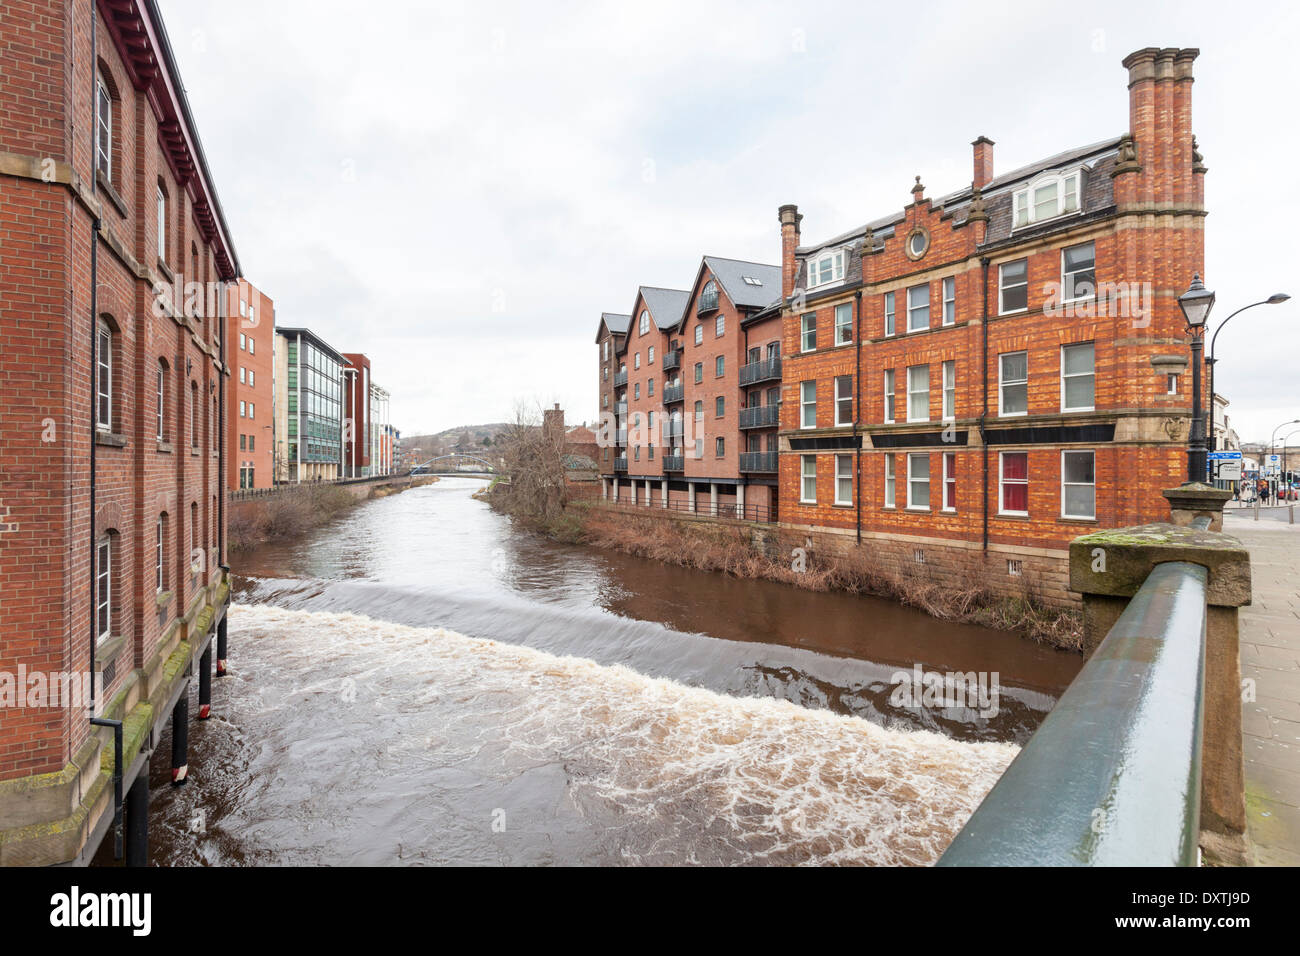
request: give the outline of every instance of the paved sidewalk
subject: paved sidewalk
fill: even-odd
[[[1243,703],[1243,733],[1248,831],[1259,865],[1300,865],[1300,524],[1254,519],[1250,513],[1237,514],[1231,506],[1225,512],[1224,531],[1239,538],[1250,550],[1253,591],[1253,605],[1241,609],[1241,665],[1243,678],[1255,680],[1256,700]]]

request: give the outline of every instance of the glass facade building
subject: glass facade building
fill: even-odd
[[[288,480],[295,481],[338,478],[341,474],[343,426],[343,393],[342,370],[345,362],[340,354],[307,329],[278,329],[286,352],[284,368],[285,388],[278,393],[285,401],[284,425]]]

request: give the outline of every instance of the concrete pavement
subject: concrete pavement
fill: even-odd
[[[1243,680],[1254,680],[1254,700],[1243,699],[1243,730],[1248,831],[1259,865],[1300,865],[1300,524],[1288,524],[1287,508],[1261,509],[1260,521],[1253,520],[1253,509],[1240,511],[1230,503],[1224,515],[1224,531],[1240,539],[1250,551],[1254,602],[1240,611],[1240,655]]]

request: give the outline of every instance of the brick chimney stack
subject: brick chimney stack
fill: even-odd
[[[982,189],[990,183],[994,177],[993,166],[993,151],[994,141],[982,135],[972,142],[973,150],[973,178],[972,185],[973,189]]]
[[[802,218],[794,204],[786,204],[779,207],[779,218],[781,226],[782,248],[782,295],[786,300],[793,294],[798,268],[798,264],[795,252],[799,245],[800,237],[800,222]]]
[[[1151,47],[1133,52],[1122,61],[1129,74],[1130,145],[1121,144],[1120,162],[1116,172],[1116,202],[1122,205],[1140,200],[1174,207],[1202,205],[1200,162],[1193,159],[1193,135],[1191,119],[1193,63],[1199,53],[1198,49],[1158,48]]]

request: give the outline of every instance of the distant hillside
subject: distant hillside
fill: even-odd
[[[491,423],[479,425],[456,426],[432,435],[402,436],[402,449],[403,459],[408,462],[422,461],[445,454],[460,453],[480,454],[491,452],[499,436],[509,427],[508,423]]]

